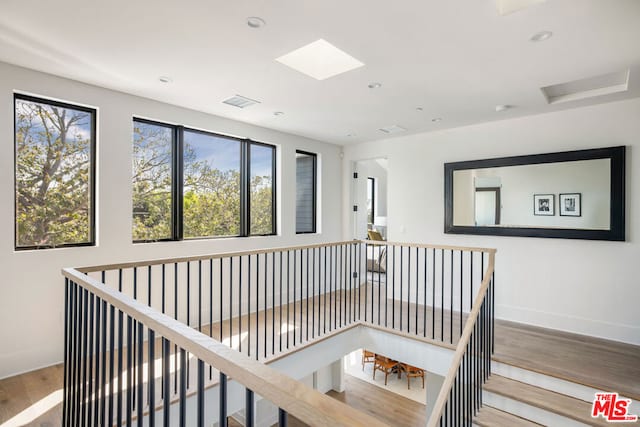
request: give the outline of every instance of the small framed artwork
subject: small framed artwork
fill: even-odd
[[[559,196],[560,212],[560,216],[570,216],[581,217],[581,193],[572,193],[564,194],[560,193]]]
[[[555,216],[555,194],[534,194],[534,215],[541,216]]]

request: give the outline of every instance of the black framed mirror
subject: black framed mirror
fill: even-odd
[[[625,146],[612,147],[448,163],[444,164],[445,180],[445,233],[601,240],[625,241]]]

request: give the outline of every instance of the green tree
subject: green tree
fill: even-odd
[[[88,112],[17,99],[16,108],[16,246],[56,246],[64,244],[85,243],[91,241],[91,153],[92,115]]]

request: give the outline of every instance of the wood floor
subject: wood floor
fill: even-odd
[[[291,350],[295,344],[309,340],[331,329],[330,325],[340,326],[340,319],[328,315],[330,307],[345,306],[343,324],[354,318],[358,309],[363,310],[365,297],[374,303],[374,322],[419,334],[453,343],[457,343],[460,320],[460,313],[436,310],[413,304],[384,299],[384,290],[370,286],[362,289],[360,295],[349,293],[325,295],[273,310],[263,311],[252,315],[202,327],[202,332],[220,338],[231,342],[252,356],[264,360],[287,352],[287,339]],[[565,379],[603,390],[616,391],[623,395],[640,400],[640,347],[562,332],[502,321],[496,321],[496,344],[494,360]],[[29,425],[41,426],[60,425],[61,405],[57,404],[49,409],[45,403],[52,401],[51,394],[62,388],[63,366],[58,365],[0,381],[0,425],[28,409],[44,412]],[[357,399],[356,394],[348,391],[336,397],[355,407],[368,403]],[[367,392],[368,399],[381,399],[377,393],[386,391],[376,388]],[[359,386],[354,378],[349,384],[356,390]],[[372,402],[371,412],[380,411]],[[366,319],[372,320],[370,311]],[[467,320],[463,313],[461,321]],[[156,355],[160,354],[158,346]]]

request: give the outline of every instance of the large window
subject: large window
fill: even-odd
[[[15,249],[34,249],[84,245],[93,245],[95,241],[94,220],[95,144],[96,112],[92,109],[16,94],[14,99],[15,115]]]
[[[202,238],[275,234],[275,194],[274,187],[275,165],[275,147],[269,145],[176,126],[134,119],[133,228],[133,241],[175,240]]]
[[[316,227],[316,154],[298,151],[296,153],[296,233],[316,233]]]

